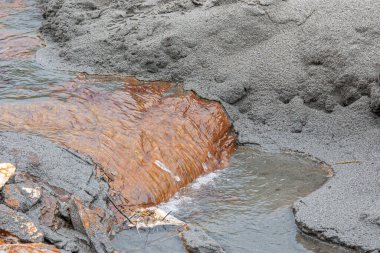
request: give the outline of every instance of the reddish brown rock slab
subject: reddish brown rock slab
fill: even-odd
[[[16,236],[20,239],[25,242],[33,242],[35,243],[42,242],[44,238],[44,233],[35,225],[31,219],[26,216],[26,215],[11,209],[1,203],[0,208],[0,230],[6,231]]]
[[[128,208],[138,206],[151,206],[169,199],[180,189],[192,182],[200,176],[226,166],[230,156],[235,149],[235,135],[232,131],[232,126],[221,104],[198,97],[195,93],[178,90],[175,94],[167,95],[171,88],[171,84],[164,82],[145,83],[132,78],[125,79],[123,89],[112,91],[96,89],[85,82],[102,82],[95,79],[84,80],[79,77],[57,88],[50,98],[44,101],[29,103],[9,103],[0,106],[1,130],[10,131],[31,132],[43,136],[52,141],[89,156],[100,165],[97,175],[109,180],[110,195],[118,207]],[[36,164],[35,159],[30,159],[29,163]],[[77,176],[74,181],[82,178]],[[89,202],[81,196],[82,200]],[[64,101],[59,97],[65,97]],[[70,179],[70,175],[64,175]]]
[[[44,243],[33,243],[29,244],[8,244],[0,245],[0,252],[9,253],[58,253],[60,252],[55,246],[43,244]]]

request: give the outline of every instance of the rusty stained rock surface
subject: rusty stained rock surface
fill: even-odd
[[[24,243],[16,236],[8,232],[0,230],[0,252],[5,253],[55,253],[61,252],[55,246],[42,243]]]
[[[42,242],[44,238],[44,233],[37,227],[35,225],[31,219],[24,214],[11,209],[3,204],[0,204],[0,229],[8,232],[15,235],[19,238],[24,241],[31,242]]]
[[[0,245],[0,252],[13,253],[57,253],[62,252],[59,250],[54,246],[41,243],[32,243],[30,244],[8,244]]]
[[[108,237],[107,231],[106,227],[102,224],[102,220],[104,217],[103,210],[98,208],[93,210],[87,208],[79,198],[73,197],[70,203],[70,210],[71,220],[74,228],[84,234],[86,234],[96,252],[113,252],[113,247]]]
[[[0,106],[0,129],[7,130],[35,133],[45,136],[50,140],[90,156],[102,166],[97,175],[104,176],[108,180],[113,198],[119,206],[139,206],[152,205],[168,199],[179,189],[191,182],[201,175],[225,166],[235,147],[235,136],[231,130],[231,124],[223,108],[219,103],[207,101],[200,98],[193,92],[180,92],[173,95],[165,96],[172,86],[168,83],[162,82],[144,83],[132,78],[124,79],[124,87],[118,90],[108,91],[85,85],[89,83],[102,82],[101,80],[86,80],[86,78],[78,78],[56,90],[48,100],[39,102],[17,104],[9,103]]]

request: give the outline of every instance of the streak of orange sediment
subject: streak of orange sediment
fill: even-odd
[[[0,59],[4,60],[15,59],[26,59],[30,58],[34,55],[34,51],[39,48],[43,46],[43,41],[36,36],[32,36],[27,34],[21,34],[8,32],[0,30]]]

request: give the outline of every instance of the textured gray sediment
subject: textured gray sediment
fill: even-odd
[[[56,145],[41,137],[23,134],[6,132],[0,132],[0,162],[13,163],[16,168],[16,173],[1,190],[0,207],[0,229],[14,234],[25,242],[42,242],[54,244],[63,252],[94,252],[95,246],[93,238],[82,231],[78,231],[73,225],[82,221],[84,219],[78,221],[70,204],[70,199],[74,197],[79,199],[83,206],[93,209],[103,210],[102,217],[106,220],[112,220],[113,212],[107,208],[107,199],[108,183],[95,177],[95,164],[89,159],[75,152]],[[106,231],[102,231],[98,225],[93,236],[98,244],[105,244],[110,243]],[[89,217],[88,221],[90,225],[95,222],[95,218]],[[96,252],[111,252],[111,250],[96,250]],[[97,237],[97,234],[103,234],[102,238]],[[86,214],[91,212],[86,210]]]
[[[48,41],[48,47],[37,52],[37,60],[43,65],[55,68],[77,70],[99,73],[122,73],[136,75],[141,78],[182,81],[187,89],[192,89],[205,98],[221,100],[233,122],[242,144],[258,144],[268,150],[292,149],[308,153],[334,166],[335,176],[322,188],[295,204],[294,208],[296,221],[302,230],[326,240],[367,251],[380,250],[380,174],[380,90],[378,77],[380,69],[380,2],[373,0],[287,0],[244,0],[176,0],[172,1],[142,0],[121,1],[79,0],[40,0],[45,19],[42,31]],[[339,163],[348,161],[360,161],[355,163]]]

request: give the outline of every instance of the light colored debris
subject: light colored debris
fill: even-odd
[[[15,172],[16,170],[15,166],[9,163],[0,163],[0,189],[1,189]]]

